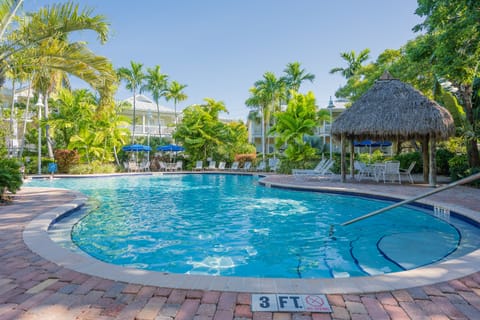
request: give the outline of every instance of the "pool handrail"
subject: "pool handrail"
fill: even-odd
[[[346,226],[351,224],[368,218],[385,212],[389,210],[412,202],[429,196],[440,192],[454,187],[459,185],[464,184],[475,181],[475,180],[480,179],[480,173],[474,174],[441,187],[413,197],[394,204],[384,208],[380,209],[359,217],[347,221],[340,224],[342,226]],[[333,233],[333,224],[331,227],[330,233]]]

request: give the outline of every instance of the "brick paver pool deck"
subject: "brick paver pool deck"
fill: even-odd
[[[422,286],[376,292],[360,293],[325,294],[334,312],[330,313],[307,313],[251,312],[251,292],[189,289],[184,282],[180,289],[174,285],[164,287],[114,280],[79,272],[47,260],[31,250],[24,242],[23,231],[38,216],[53,209],[68,210],[77,195],[64,190],[25,188],[16,195],[13,204],[0,207],[0,320],[11,319],[164,319],[271,319],[275,320],[302,319],[480,319],[480,272],[474,272],[458,278]],[[419,186],[367,183],[341,183],[328,181],[296,181],[290,176],[271,176],[266,179],[269,184],[282,184],[288,186],[303,186],[311,188],[329,188],[402,197],[408,197],[429,190],[424,186]],[[425,202],[432,201],[453,208],[480,214],[480,190],[461,186],[429,197]],[[470,266],[477,271],[480,266]],[[319,289],[316,293],[324,293]]]

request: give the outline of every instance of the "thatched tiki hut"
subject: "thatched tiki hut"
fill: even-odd
[[[414,139],[422,142],[424,166],[428,165],[428,181],[431,186],[436,185],[436,168],[435,157],[436,141],[444,140],[453,135],[455,130],[452,116],[447,110],[425,96],[413,87],[394,78],[386,71],[382,76],[373,86],[334,121],[332,125],[332,134],[334,138],[341,141],[342,149],[342,181],[346,181],[345,155],[346,143],[349,139],[351,156],[350,163],[351,171],[353,176],[354,141],[367,139],[378,140],[403,141]]]

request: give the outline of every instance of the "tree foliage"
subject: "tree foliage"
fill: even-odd
[[[318,116],[315,103],[315,98],[312,91],[304,95],[294,92],[285,112],[279,112],[275,114],[276,122],[270,132],[278,134],[276,142],[278,148],[286,144],[285,156],[289,162],[303,164],[315,155],[315,149],[305,142],[304,136],[314,134],[314,128],[318,125],[317,116]]]
[[[219,120],[219,113],[228,111],[223,102],[206,97],[204,105],[192,105],[183,110],[183,119],[174,134],[174,138],[184,146],[187,154],[189,154],[192,160],[204,160],[209,157],[215,159],[232,160],[234,153],[238,153],[247,151],[247,134],[245,126],[242,124],[234,123],[226,124]]]

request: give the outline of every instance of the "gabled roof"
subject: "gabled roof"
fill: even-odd
[[[157,106],[154,101],[153,101],[147,97],[141,94],[137,94],[135,104],[137,112],[138,111],[143,111],[147,112],[149,111],[153,113],[157,112]],[[159,105],[159,109],[160,113],[174,113],[174,110],[165,106]],[[133,107],[133,96],[124,100],[123,101],[123,102],[127,102],[131,104]]]

